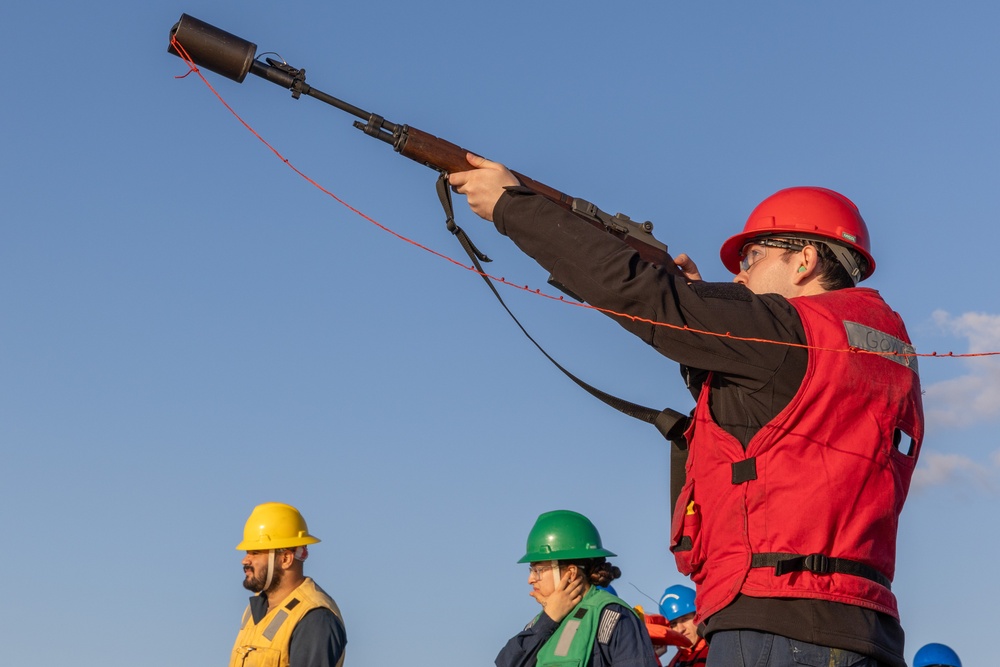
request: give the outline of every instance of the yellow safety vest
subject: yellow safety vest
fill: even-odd
[[[301,585],[294,590],[277,606],[269,609],[267,614],[258,623],[254,623],[250,606],[245,610],[240,631],[235,642],[229,667],[289,667],[289,644],[292,632],[300,619],[308,612],[317,608],[328,608],[343,623],[342,615],[335,601],[308,576]],[[342,667],[344,660],[343,653],[336,667]]]

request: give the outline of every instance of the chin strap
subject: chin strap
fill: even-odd
[[[835,243],[826,243],[839,263],[843,266],[850,276],[855,286],[859,283],[862,278],[860,266],[850,251],[845,247]]]
[[[276,550],[271,549],[268,553],[268,568],[266,580],[261,592],[266,592],[269,588],[273,580]],[[304,545],[295,548],[293,553],[296,560],[300,561],[304,561],[309,557],[308,547]]]
[[[273,578],[275,554],[275,550],[271,549],[268,553],[268,568],[266,580],[262,589],[262,592],[266,592],[269,588],[271,584]]]

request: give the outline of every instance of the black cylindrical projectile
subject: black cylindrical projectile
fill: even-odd
[[[195,64],[238,82],[242,82],[251,68],[257,48],[255,44],[183,13],[171,30],[171,43],[168,49],[169,53],[180,56],[173,46],[173,38],[180,44]]]

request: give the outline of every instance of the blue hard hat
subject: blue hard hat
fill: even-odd
[[[962,667],[962,663],[955,651],[943,644],[937,643],[929,643],[918,650],[914,658],[913,667]]]
[[[682,585],[674,585],[665,589],[659,601],[659,608],[661,613],[667,620],[672,622],[679,617],[696,612],[695,599],[695,590],[689,587]]]

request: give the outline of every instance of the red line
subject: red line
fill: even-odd
[[[870,354],[891,357],[913,357],[958,358],[998,356],[1000,351],[991,352],[956,354],[952,352],[941,354],[936,352],[922,353],[879,352],[858,348],[829,348],[757,338],[735,336],[728,332],[719,333],[670,324],[573,301],[568,301],[562,296],[552,295],[525,285],[516,285],[503,278],[479,271],[473,266],[465,264],[394,231],[343,200],[297,168],[252,127],[226,102],[205,77],[176,37],[171,37],[171,44],[190,68],[188,72],[175,78],[182,79],[194,72],[229,112],[255,137],[286,165],[310,184],[349,210],[390,235],[463,269],[488,278],[498,283],[542,297],[569,305],[596,311],[612,316],[648,324],[697,334],[750,342],[763,343],[823,351]]]

